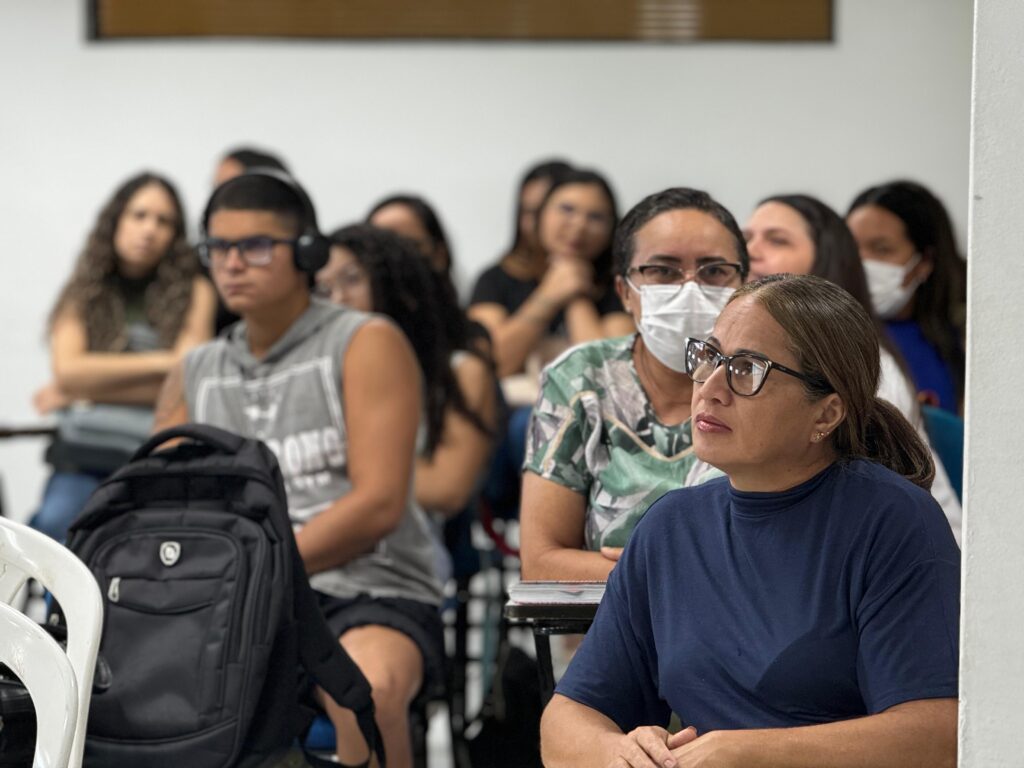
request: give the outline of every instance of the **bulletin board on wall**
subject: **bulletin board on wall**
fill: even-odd
[[[831,41],[833,37],[833,0],[175,0],[171,2],[147,2],[143,0],[88,0],[89,39],[100,41],[148,38],[282,38],[355,40],[614,41],[657,42],[735,40],[758,41]]]

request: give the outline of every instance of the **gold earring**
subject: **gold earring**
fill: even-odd
[[[814,438],[815,443],[816,442],[820,442],[823,438],[827,436],[828,433],[818,431],[820,432],[817,432]]]

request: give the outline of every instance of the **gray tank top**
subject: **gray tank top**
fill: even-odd
[[[185,363],[185,392],[190,420],[217,426],[264,441],[278,458],[285,481],[292,523],[297,529],[352,489],[347,469],[347,443],[341,386],[344,355],[352,338],[371,315],[315,301],[260,360],[251,355],[244,321],[234,325],[229,333],[190,352]],[[410,481],[410,497],[398,528],[379,542],[375,550],[340,567],[312,575],[311,582],[316,590],[341,598],[364,594],[376,597],[399,597],[438,605],[442,589],[435,576],[426,516],[413,500]]]

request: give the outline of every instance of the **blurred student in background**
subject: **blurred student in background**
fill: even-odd
[[[847,222],[858,244],[874,306],[907,363],[922,402],[957,413],[962,410],[965,374],[965,352],[966,264],[958,251],[950,218],[942,203],[925,186],[909,181],[894,181],[869,188],[858,194],[850,205]]]
[[[417,247],[415,242],[383,229],[363,224],[341,228],[331,234],[331,260],[317,275],[317,293],[345,306],[390,317],[409,338],[423,373],[425,437],[415,465],[415,497],[424,509],[448,518],[464,510],[478,486],[499,429],[497,386],[492,362],[463,314],[449,314],[442,306],[454,292],[446,273],[432,271],[426,256]]]
[[[101,480],[130,454],[125,449],[111,450],[111,438],[118,432],[131,436],[133,429],[140,444],[149,430],[154,405],[165,376],[188,350],[212,336],[215,301],[213,287],[200,275],[198,260],[186,239],[184,215],[177,191],[165,177],[145,172],[125,181],[102,208],[71,275],[49,315],[49,337],[54,379],[35,394],[34,403],[40,413],[58,412],[58,434],[46,457],[54,469],[31,525],[62,541],[68,525]]]
[[[632,319],[624,310],[613,287],[611,247],[617,218],[616,202],[608,181],[596,171],[574,169],[552,173],[550,186],[539,205],[533,222],[536,250],[524,236],[522,247],[482,274],[472,293],[469,315],[486,327],[491,334],[499,375],[503,377],[522,371],[533,354],[541,365],[571,344],[627,334],[633,331]]]
[[[283,160],[279,156],[268,151],[246,146],[241,146],[232,149],[225,153],[219,161],[214,174],[213,185],[217,187],[226,181],[256,168],[270,168],[290,175],[290,172]]]
[[[431,269],[450,276],[453,265],[452,251],[447,234],[435,209],[422,197],[410,194],[396,194],[387,197],[374,205],[367,217],[367,223],[379,228],[389,230],[410,240],[428,261]]]

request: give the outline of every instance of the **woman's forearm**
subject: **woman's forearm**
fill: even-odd
[[[414,489],[417,500],[424,509],[442,513],[446,517],[452,517],[465,509],[477,489],[491,455],[497,430],[498,410],[497,382],[489,362],[467,353],[452,370],[467,410],[476,416],[475,421],[449,403],[445,410],[440,441],[430,457],[420,456],[415,463]]]
[[[597,552],[573,548],[551,547],[532,553],[527,547],[522,550],[522,576],[524,580],[596,581],[606,581],[616,562]]]
[[[415,463],[414,484],[415,497],[420,506],[427,510],[440,513],[447,518],[452,517],[463,511],[469,504],[491,452],[489,440],[485,438],[479,441],[475,440],[465,445],[439,447],[432,458],[418,457]]]
[[[109,401],[107,391],[144,386],[151,386],[155,395],[161,383],[177,360],[176,355],[168,350],[139,353],[84,353],[54,358],[54,378],[59,389],[73,399],[85,399],[95,401]]]
[[[933,699],[907,702],[875,715],[827,724],[790,728],[711,732],[674,751],[681,766],[705,764],[701,760],[707,759],[717,764],[747,768],[862,768],[955,768],[957,752],[957,701],[953,699]]]
[[[572,345],[604,338],[604,332],[600,315],[593,301],[586,297],[577,297],[570,302],[566,309],[566,325],[570,341]]]
[[[614,745],[625,737],[614,722],[597,711],[556,693],[544,711],[541,723],[541,745],[542,761],[546,768],[588,768],[607,765],[616,753]]]
[[[510,315],[492,332],[493,352],[498,376],[503,377],[517,373],[522,370],[529,355],[547,334],[550,324],[561,309],[560,305],[540,295],[539,291],[535,291],[515,312]]]
[[[103,398],[93,401],[114,404],[121,404],[149,406],[155,405],[162,387],[164,379],[158,379],[150,382],[128,385],[116,385],[104,388]]]

